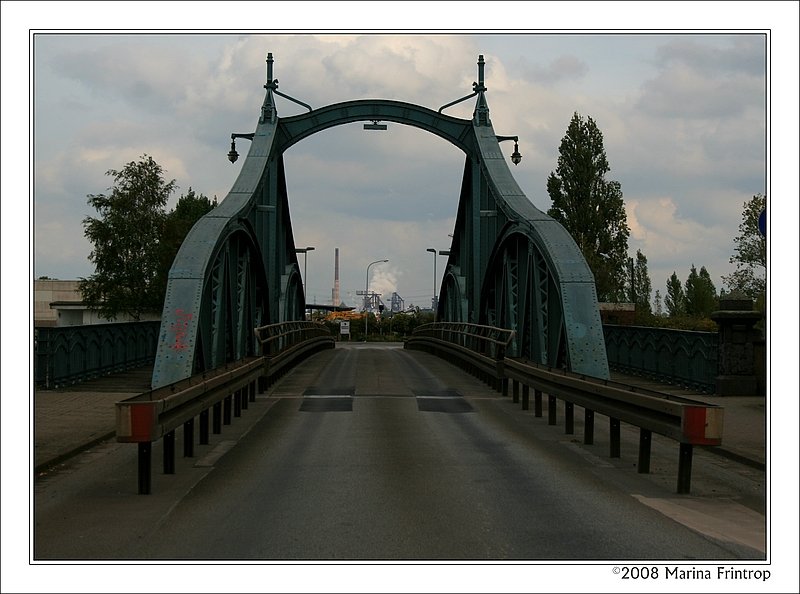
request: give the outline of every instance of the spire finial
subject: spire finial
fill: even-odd
[[[478,94],[478,98],[473,116],[476,125],[480,125],[487,126],[491,125],[489,117],[489,110],[488,105],[485,99],[485,91],[487,90],[484,83],[484,70],[485,62],[482,53],[478,58],[478,82],[473,83],[473,87],[474,93]]]

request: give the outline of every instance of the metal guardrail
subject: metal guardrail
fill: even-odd
[[[244,359],[138,395],[116,403],[117,442],[138,443],[138,489],[140,494],[151,493],[152,443],[163,438],[164,474],[175,474],[175,428],[183,426],[184,456],[191,457],[194,453],[194,418],[199,416],[199,445],[209,445],[209,415],[214,435],[221,433],[222,426],[231,424],[231,408],[235,417],[241,416],[241,411],[248,409],[248,403],[255,401],[256,390],[262,393],[269,384],[303,358],[322,349],[335,347],[334,339],[323,325],[307,322],[287,322],[254,329],[264,355]]]
[[[582,406],[585,412],[584,444],[592,444],[594,437],[594,414],[599,413],[608,417],[610,422],[610,457],[620,457],[620,421],[640,427],[638,473],[649,473],[652,432],[679,441],[678,493],[689,493],[691,481],[691,464],[694,445],[721,445],[724,408],[698,401],[550,368],[520,359],[505,358],[499,348],[490,356],[461,345],[465,342],[461,337],[458,344],[447,340],[445,333],[437,333],[437,328],[429,327],[422,333],[413,335],[406,344],[407,348],[421,349],[445,357],[452,362],[460,362],[504,395],[508,395],[508,381],[513,381],[513,402],[519,402],[519,386],[522,386],[522,409],[529,409],[529,389],[534,388],[535,416],[542,417],[542,393],[548,394],[548,424],[556,425],[557,398],[563,400],[565,408],[565,429],[568,434],[574,433],[574,404]]]
[[[451,362],[460,362],[462,368],[498,389],[502,389],[503,367],[506,351],[514,336],[514,331],[490,326],[456,322],[429,323],[418,327],[406,341],[406,348],[425,350],[438,354],[443,351],[453,355]]]
[[[321,323],[305,321],[291,321],[258,327],[254,331],[260,346],[262,355],[264,359],[264,371],[263,378],[268,382],[277,378],[289,367],[297,363],[300,357],[306,356],[322,349],[335,347],[335,340],[328,329]]]

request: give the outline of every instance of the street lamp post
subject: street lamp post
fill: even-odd
[[[295,253],[304,253],[304,265],[303,280],[303,284],[304,296],[305,296],[307,280],[307,253],[310,251],[314,251],[315,247],[310,246],[308,247],[295,249]]]
[[[433,253],[433,261],[434,265],[433,270],[433,295],[432,306],[434,318],[434,322],[436,322],[437,312],[436,289],[436,279],[437,277],[436,272],[436,268],[437,250],[433,248],[427,248],[427,252]]]
[[[367,342],[368,332],[368,316],[367,305],[369,297],[369,292],[368,288],[369,282],[369,270],[372,265],[379,263],[385,263],[389,261],[388,259],[384,259],[371,262],[367,267],[366,272],[365,297],[365,306],[364,310],[365,314],[365,335],[364,342]]]

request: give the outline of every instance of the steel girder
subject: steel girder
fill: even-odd
[[[154,389],[250,355],[258,354],[258,345],[254,338],[254,328],[270,323],[303,318],[305,306],[299,267],[291,228],[282,155],[275,147],[278,124],[268,92],[250,148],[239,175],[225,199],[213,210],[198,221],[184,240],[170,270],[152,382]]]
[[[291,226],[282,154],[295,143],[327,128],[358,121],[388,121],[413,126],[444,138],[467,155],[453,240],[440,294],[439,320],[494,324],[517,331],[512,354],[597,377],[609,377],[593,277],[571,236],[555,221],[534,207],[517,185],[506,164],[490,121],[483,85],[483,58],[479,59],[479,83],[474,84],[475,93],[444,107],[478,95],[473,120],[459,119],[418,105],[388,100],[357,100],[311,110],[305,114],[278,119],[273,93],[279,94],[269,55],[266,95],[249,151],[233,187],[221,203],[194,226],[181,247],[170,271],[152,383],[153,389],[259,352],[252,332],[254,327],[303,318],[305,301]]]
[[[508,352],[510,356],[523,357],[539,363],[605,379],[610,376],[593,276],[575,241],[559,223],[533,206],[516,183],[500,150],[497,137],[488,119],[481,123],[473,120],[475,152],[467,155],[453,240],[442,286],[438,316],[442,321],[464,321],[513,329],[517,333]]]

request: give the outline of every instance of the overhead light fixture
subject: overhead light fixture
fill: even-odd
[[[522,157],[518,150],[518,146],[517,142],[515,142],[514,149],[514,151],[511,156],[512,163],[516,165],[520,163],[522,158]]]
[[[231,148],[227,156],[231,163],[235,163],[238,159],[239,155],[236,150],[235,141],[236,138],[244,138],[252,141],[255,135],[254,133],[245,134],[233,133],[231,136]]]
[[[518,136],[496,136],[497,143],[508,140],[513,140],[515,143],[514,147],[514,151],[511,156],[511,160],[514,165],[518,165],[522,160],[522,156],[519,152],[518,147]]]
[[[363,127],[366,130],[387,130],[387,125],[377,123],[381,120],[372,120],[372,124],[364,124]]]

